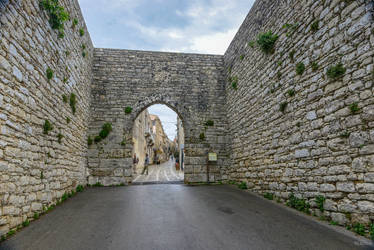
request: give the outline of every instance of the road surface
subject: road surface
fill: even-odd
[[[10,239],[0,244],[0,249],[28,250],[82,250],[87,249],[94,250],[117,249],[138,250],[178,250],[182,249],[191,250],[239,250],[243,249],[264,250],[270,249],[279,250],[287,249],[338,250],[370,249],[370,246],[358,245],[367,242],[354,237],[351,232],[343,233],[336,231],[335,227],[323,224],[290,209],[231,186],[222,185],[218,186],[188,186],[180,184],[169,184],[167,185],[139,185],[122,187],[102,188],[90,188],[68,200],[51,212],[21,231]]]

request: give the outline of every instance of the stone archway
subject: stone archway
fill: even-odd
[[[151,106],[155,104],[161,104],[165,105],[174,111],[186,125],[189,120],[190,120],[191,116],[188,109],[187,109],[182,105],[178,102],[177,98],[172,97],[170,94],[162,93],[158,94],[154,94],[142,100],[139,100],[134,106],[132,112],[130,116],[132,123],[137,118],[139,114]]]
[[[90,129],[89,134],[93,136],[98,134],[103,124],[107,122],[112,124],[113,129],[109,136],[101,142],[90,146],[88,156],[89,180],[90,184],[98,182],[107,185],[132,182],[132,147],[131,143],[120,145],[123,138],[127,141],[131,140],[134,121],[139,114],[148,107],[156,103],[165,104],[176,112],[183,119],[185,130],[185,182],[208,182],[207,168],[208,152],[216,152],[219,160],[209,168],[209,181],[215,181],[220,179],[220,171],[227,166],[225,108],[225,94],[223,70],[223,61],[221,56],[134,51],[106,49],[95,49],[94,58]],[[125,107],[132,107],[132,114],[125,114]],[[205,126],[208,120],[214,121],[214,126]],[[203,133],[204,139],[200,138]]]

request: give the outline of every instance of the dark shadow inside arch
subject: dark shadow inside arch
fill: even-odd
[[[134,112],[132,132],[132,143],[133,147],[132,151],[133,175],[133,184],[171,183],[183,183],[184,179],[184,130],[182,117],[177,110],[169,104],[164,102],[153,102],[141,108]]]

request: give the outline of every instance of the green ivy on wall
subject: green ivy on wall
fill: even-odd
[[[64,31],[64,24],[70,17],[69,15],[61,5],[59,5],[58,0],[41,0],[40,3],[40,7],[48,13],[49,17],[49,22],[52,28],[58,30],[58,36],[59,38],[63,38],[65,34]]]

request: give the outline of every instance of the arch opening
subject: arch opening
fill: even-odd
[[[169,104],[161,102],[152,103],[140,109],[135,114],[132,129],[132,161],[133,183],[157,183],[180,182],[184,182],[184,130],[182,118],[175,108]]]

